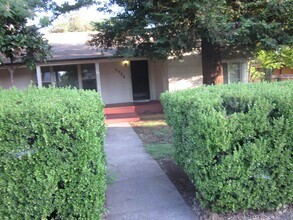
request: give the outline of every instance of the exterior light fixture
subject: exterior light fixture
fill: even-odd
[[[131,63],[127,60],[125,60],[121,63],[124,64],[122,65],[126,67],[130,65],[128,64]]]

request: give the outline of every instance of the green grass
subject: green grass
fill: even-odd
[[[173,158],[175,154],[175,149],[173,145],[171,144],[146,144],[145,147],[146,151],[156,160],[164,158]]]
[[[152,127],[163,126],[167,126],[166,122],[162,120],[154,120],[152,121],[144,121],[142,122],[144,127]]]

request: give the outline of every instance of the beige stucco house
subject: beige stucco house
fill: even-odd
[[[24,89],[28,87],[31,82],[40,88],[54,85],[58,87],[69,86],[76,87],[80,89],[93,89],[101,93],[103,99],[106,104],[123,103],[145,100],[158,100],[161,93],[167,90],[174,91],[198,86],[202,84],[202,70],[201,55],[195,53],[184,56],[183,62],[171,59],[164,61],[149,60],[144,58],[139,58],[127,59],[113,57],[114,51],[103,52],[92,48],[86,45],[86,41],[90,39],[89,33],[79,32],[77,33],[60,33],[48,34],[46,37],[52,46],[53,51],[52,58],[46,63],[42,63],[38,64],[35,71],[30,71],[24,66],[20,66],[16,71],[14,75],[14,86],[20,89]],[[224,79],[225,83],[238,82],[248,82],[248,76],[247,61],[242,59],[226,60],[224,66]],[[5,88],[10,88],[10,78],[8,70],[0,66],[0,87]]]

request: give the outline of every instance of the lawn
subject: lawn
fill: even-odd
[[[156,115],[152,115],[142,116],[141,121],[130,123],[143,142],[145,147],[146,151],[150,154],[157,160],[165,158],[173,158],[174,154],[175,154],[175,150],[172,144],[172,129],[168,126],[163,118],[164,117],[161,113]]]

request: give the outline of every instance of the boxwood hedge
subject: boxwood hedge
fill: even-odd
[[[104,123],[103,104],[98,94],[94,92],[52,88],[39,90],[35,88],[31,88],[25,91],[9,90],[0,90],[0,219],[101,219],[105,198],[105,157],[103,148],[105,128]]]
[[[293,202],[293,164],[292,157],[293,135],[293,82],[292,82],[249,84],[240,84],[216,86],[208,86],[189,90],[163,94],[161,98],[168,123],[173,127],[177,161],[183,166],[198,190],[197,196],[203,205],[217,212],[234,212],[240,210],[271,210]]]

